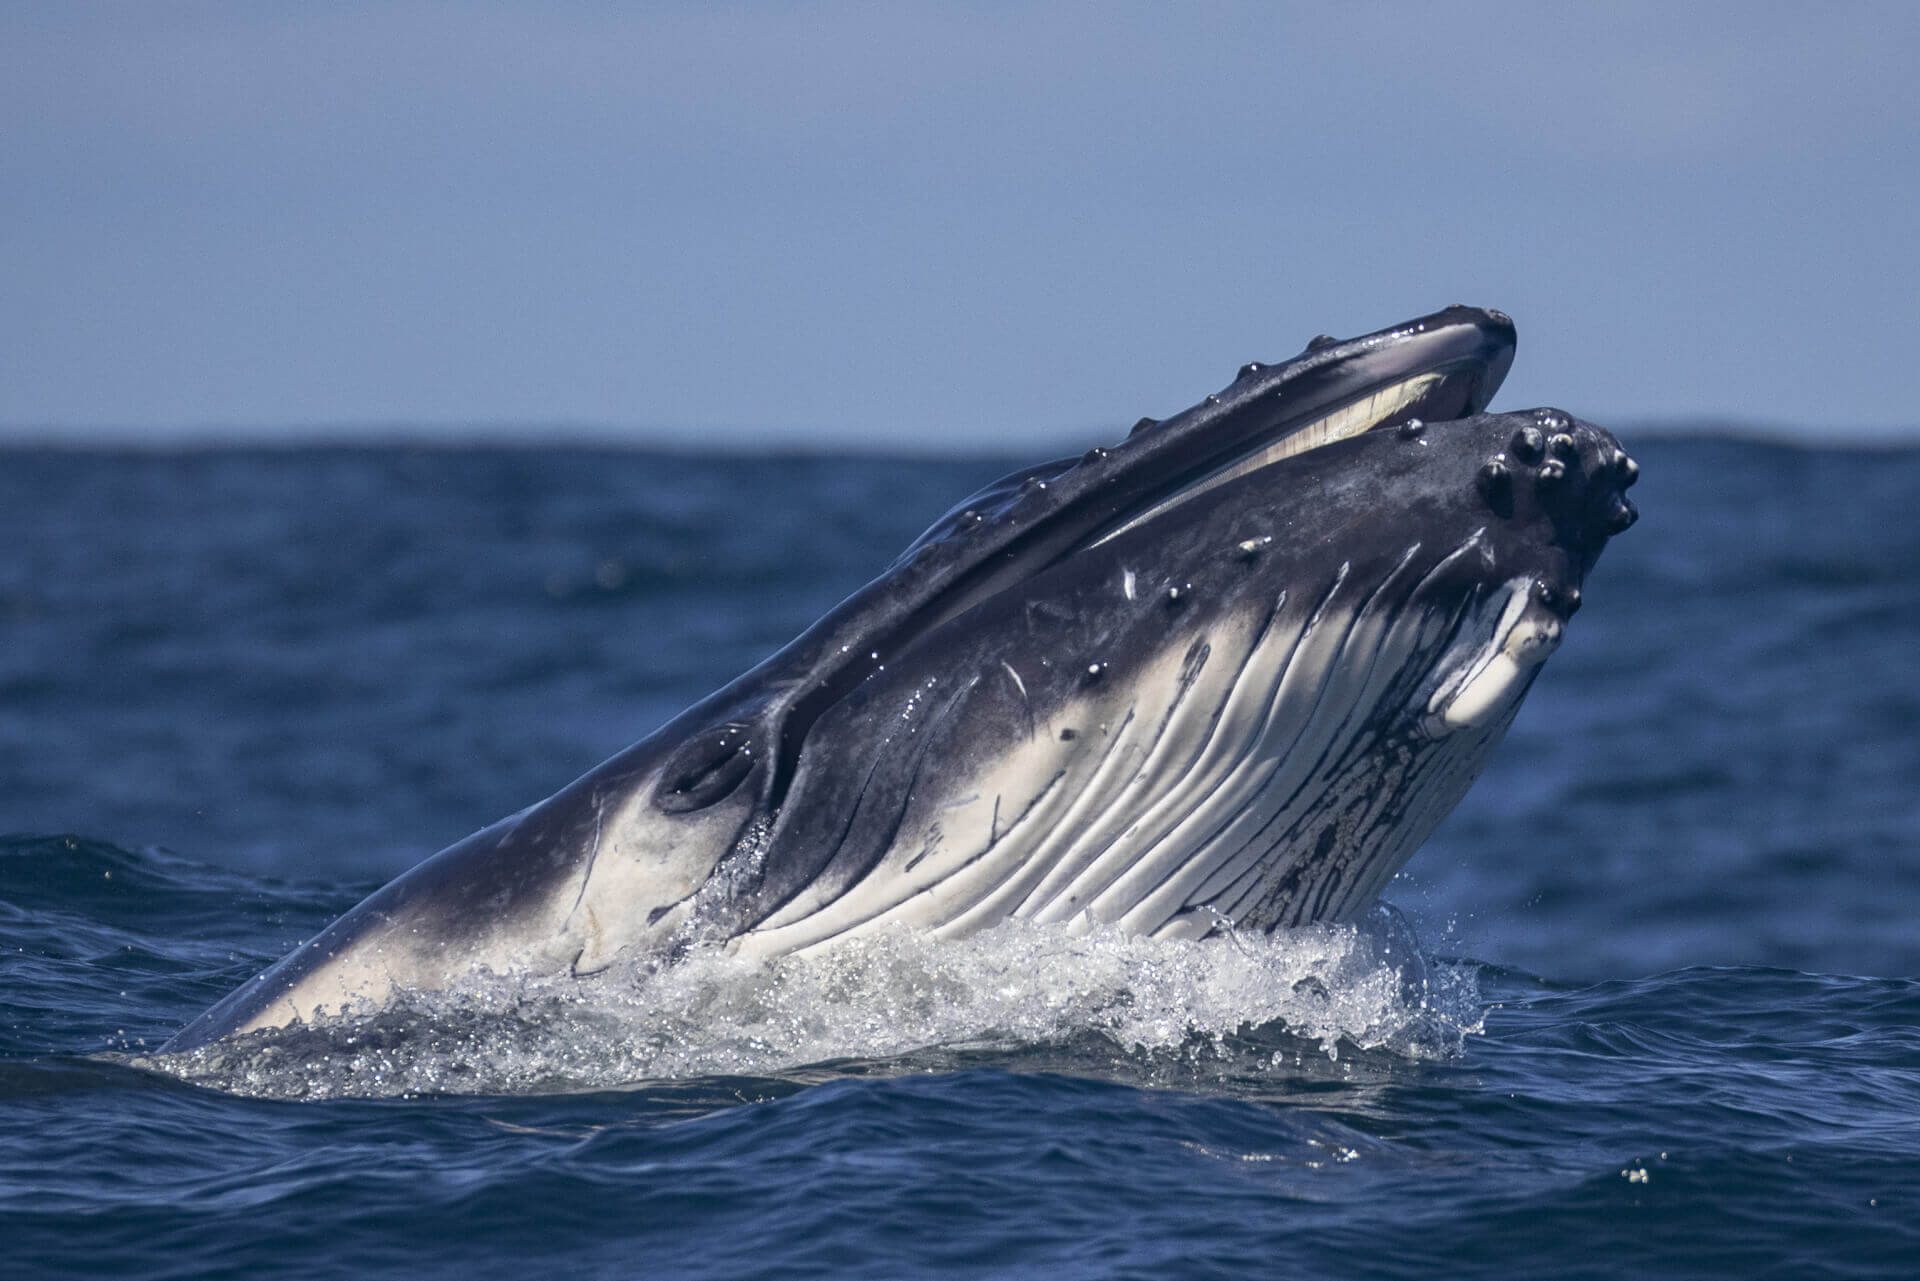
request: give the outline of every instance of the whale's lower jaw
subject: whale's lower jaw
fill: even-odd
[[[1054,718],[1068,732],[1030,735],[974,776],[932,781],[909,807],[884,859],[854,886],[836,895],[801,893],[733,943],[745,955],[773,955],[902,925],[955,937],[1015,916],[1077,931],[1108,925],[1157,937],[1200,938],[1231,926],[1261,930],[1358,916],[1464,794],[1504,732],[1538,664],[1497,690],[1473,688],[1482,705],[1469,723],[1449,724],[1438,714],[1409,715],[1407,690],[1433,685],[1437,670],[1471,675],[1503,652],[1515,627],[1508,603],[1528,598],[1530,583],[1519,580],[1455,616],[1417,598],[1422,584],[1410,567],[1381,584],[1339,577],[1316,599],[1270,601],[1264,612],[1229,617],[1160,657],[1134,680],[1096,686]]]

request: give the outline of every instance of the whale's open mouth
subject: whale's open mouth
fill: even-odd
[[[1165,496],[1124,517],[1089,538],[1081,547],[1096,547],[1198,497],[1220,485],[1329,444],[1372,431],[1393,429],[1411,422],[1460,418],[1476,411],[1475,394],[1483,380],[1476,370],[1420,372],[1358,394],[1353,400],[1303,424],[1285,427],[1255,440],[1237,454],[1200,471],[1197,476],[1173,486]]]
[[[1447,421],[1478,413],[1489,403],[1512,363],[1516,341],[1511,319],[1498,311],[1453,307],[1425,318],[1351,340],[1315,339],[1300,357],[1276,365],[1247,364],[1228,388],[1165,422],[1143,419],[1123,443],[1018,473],[970,497],[933,525],[895,564],[926,568],[918,597],[901,599],[891,627],[870,630],[786,709],[762,801],[777,810],[797,769],[809,732],[822,714],[888,663],[993,596],[1236,479],[1336,441],[1421,421]],[[847,606],[862,605],[881,583],[900,584],[891,576],[851,598]],[[722,770],[745,777],[744,756]]]

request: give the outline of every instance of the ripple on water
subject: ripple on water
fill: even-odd
[[[1453,1055],[1481,1023],[1473,968],[1430,960],[1398,914],[1383,906],[1360,925],[1316,926],[1272,936],[1162,942],[1106,929],[1071,938],[1057,928],[1012,921],[962,940],[937,941],[906,931],[887,932],[767,963],[705,949],[667,968],[617,967],[584,982],[483,976],[455,993],[411,994],[387,1010],[239,1037],[179,1054],[137,1057],[129,1061],[217,1089],[264,1098],[318,1098],[593,1090],[661,1080],[784,1073],[832,1061],[864,1073],[888,1062],[907,1072],[942,1065],[954,1055],[1051,1055],[1055,1067],[1133,1065],[1134,1071],[1192,1070],[1203,1062],[1224,1076],[1253,1066],[1339,1062],[1343,1047],[1421,1058]]]

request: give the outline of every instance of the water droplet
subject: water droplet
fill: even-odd
[[[594,573],[595,584],[604,591],[616,591],[628,582],[628,569],[620,559],[608,558],[599,562]]]

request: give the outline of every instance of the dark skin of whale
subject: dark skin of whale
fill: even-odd
[[[589,975],[621,962],[659,963],[700,944],[771,955],[890,925],[958,935],[1012,916],[1178,937],[1353,918],[1469,786],[1574,611],[1601,548],[1635,519],[1624,493],[1638,471],[1608,432],[1555,410],[1483,413],[1514,355],[1514,327],[1501,313],[1456,307],[1344,343],[1320,338],[1290,362],[1246,365],[1227,388],[1167,421],[1142,420],[1122,442],[1017,472],[957,505],[872,581],[774,656],[555,795],[430,857],[181,1030],[165,1051],[386,1003],[398,992],[447,989],[488,974]]]

